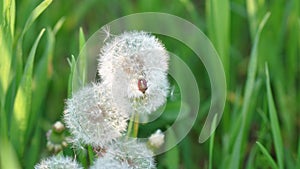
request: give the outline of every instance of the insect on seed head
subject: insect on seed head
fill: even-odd
[[[138,89],[143,93],[145,93],[146,89],[147,91],[148,86],[147,85],[147,81],[143,78],[139,78],[138,81]]]

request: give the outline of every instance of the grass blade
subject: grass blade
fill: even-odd
[[[295,169],[300,168],[300,136],[298,139],[298,150],[297,154],[296,165]]]
[[[207,0],[206,3],[206,9],[208,29],[208,33],[210,38],[215,46],[221,58],[225,70],[227,83],[229,83],[229,67],[230,69],[229,64],[230,57],[229,59],[230,37],[230,7],[229,0],[224,0],[220,1],[216,0]]]
[[[34,22],[40,15],[52,2],[52,0],[45,0],[37,6],[31,13],[26,22],[22,32],[23,35],[27,32],[30,27]]]
[[[72,67],[70,68],[74,69],[70,71],[72,71],[72,92],[74,92],[78,90],[84,86],[86,82],[87,73],[87,69],[86,65],[87,65],[86,49],[84,48],[86,40],[85,42],[85,39],[84,34],[82,28],[80,28],[79,33],[79,55],[76,60],[74,65],[72,62]]]
[[[17,92],[13,109],[13,112],[10,130],[12,143],[13,143],[19,155],[22,155],[25,147],[24,140],[25,133],[27,129],[28,125],[29,116],[31,103],[32,87],[32,76],[34,60],[36,50],[40,40],[45,30],[46,29],[42,29],[42,30],[38,36],[30,52],[25,68],[23,76],[18,89]]]
[[[18,83],[22,73],[23,63],[22,59],[23,53],[22,49],[23,37],[30,27],[41,14],[52,2],[52,0],[45,0],[37,6],[31,13],[27,20],[20,36],[18,39],[16,53],[16,60],[17,58],[15,65],[14,65],[15,67],[17,79],[17,85]]]
[[[3,137],[7,137],[7,132],[8,124],[7,120],[10,118],[8,114],[9,112],[5,110],[7,95],[12,78],[11,77],[11,65],[13,58],[13,47],[15,23],[15,17],[16,13],[15,0],[10,0],[4,1],[1,0],[0,9],[0,45],[1,56],[0,67],[0,124],[1,122],[0,127],[1,127],[0,132],[0,139]]]
[[[8,32],[1,27],[0,32],[0,49],[1,53],[0,72],[0,89],[1,101],[5,101],[4,97],[8,88],[9,83],[10,79],[10,71],[12,56],[12,37],[10,37]],[[2,104],[4,104],[3,102]]]
[[[213,151],[214,141],[215,131],[214,131],[211,136],[210,140],[209,151],[209,169],[211,169],[214,167],[212,166],[213,162],[212,164],[213,158]],[[216,114],[213,120],[212,128],[214,129],[216,125],[217,115],[218,114]]]
[[[67,18],[63,17],[59,19],[59,20],[55,25],[53,29],[53,33],[56,35],[59,30],[60,30],[66,19]]]
[[[15,19],[16,11],[15,13],[16,8],[15,4],[15,0],[1,0],[0,9],[1,16],[0,17],[0,22],[2,26],[7,26],[10,33],[11,31],[13,37],[14,33],[15,23]]]
[[[258,28],[259,24],[259,22],[263,16],[263,14],[267,11],[267,7],[266,7],[265,3],[261,2],[261,4],[259,1],[255,0],[246,0],[247,12],[249,23],[251,39],[253,40],[255,38],[255,34]]]
[[[72,54],[71,59],[71,60],[68,59],[69,64],[71,69],[68,81],[68,98],[72,96],[73,88],[73,82],[74,74],[76,66],[76,61],[74,56]]]
[[[0,138],[1,147],[0,152],[0,168],[7,169],[17,169],[21,168],[18,161],[17,155],[13,147],[9,141],[5,138]]]
[[[0,106],[4,103],[6,92],[8,88],[8,86],[10,82],[10,74],[11,62],[13,58],[12,55],[12,51],[14,35],[15,15],[15,2],[16,1],[13,0],[9,1],[1,1],[1,13],[0,19],[1,17],[0,24],[0,49],[1,53],[0,72]]]
[[[37,162],[38,158],[40,154],[39,153],[42,146],[41,147],[42,139],[40,138],[44,137],[44,133],[42,133],[39,127],[36,127],[32,138],[30,146],[26,151],[27,152],[26,155],[25,159],[26,161],[25,168],[34,168],[34,166]],[[40,125],[39,121],[38,123],[37,121],[36,125]]]
[[[255,160],[254,162],[255,158],[255,156],[257,149],[256,151],[256,147],[253,147],[251,150],[251,151],[247,159],[247,161],[245,169],[253,169],[254,168]]]
[[[86,66],[87,62],[86,55],[86,51],[84,50],[85,42],[86,42],[83,30],[81,29],[83,28],[80,28],[79,33],[79,50],[80,54],[77,59],[78,64],[76,65],[79,66],[77,69],[79,72],[78,72],[80,79],[79,79],[82,86],[84,86],[84,85],[86,81]]]
[[[0,49],[1,53],[0,70],[0,122],[1,127],[0,132],[1,136],[7,135],[7,122],[8,116],[6,112],[5,111],[5,103],[8,87],[9,89],[10,79],[10,74],[12,55],[12,44],[13,38],[7,27],[3,26],[2,28],[2,24],[1,22],[0,33]]]
[[[47,39],[45,51],[42,57],[38,63],[35,70],[33,81],[33,85],[32,102],[31,112],[32,112],[30,115],[29,124],[27,132],[26,140],[29,138],[33,131],[35,127],[33,124],[36,124],[39,116],[39,111],[43,103],[47,93],[49,82],[51,78],[53,73],[52,70],[52,61],[54,49],[55,41],[55,36],[52,30],[50,28],[46,30],[47,35]]]
[[[272,167],[272,169],[278,169],[278,167],[275,162],[274,160],[268,152],[268,151],[261,143],[257,141],[256,143],[260,149],[267,159]]]
[[[273,97],[271,89],[269,73],[267,64],[265,68],[266,72],[266,86],[268,102],[269,114],[270,118],[271,126],[272,133],[275,146],[276,156],[279,168],[279,169],[283,169],[284,167],[283,158],[283,146],[281,134],[278,120],[277,113],[274,103]]]
[[[251,53],[249,66],[248,68],[248,72],[245,90],[244,102],[242,108],[241,125],[236,139],[235,140],[233,149],[232,154],[230,159],[229,168],[232,169],[238,169],[239,167],[240,160],[241,156],[240,155],[244,132],[246,121],[247,112],[249,111],[249,105],[251,104],[251,100],[252,94],[254,88],[255,78],[257,70],[257,55],[258,45],[261,33],[265,24],[267,21],[271,13],[267,13],[264,18],[260,23],[258,31],[257,31],[253,46]]]
[[[179,168],[179,151],[178,146],[175,146],[175,147],[165,153],[165,156],[164,163],[167,169],[175,169]],[[176,141],[176,137],[175,132],[171,129],[170,128],[171,133],[170,131],[168,135],[166,135],[166,145],[171,145]]]

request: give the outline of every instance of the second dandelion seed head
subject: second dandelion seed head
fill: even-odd
[[[117,109],[115,105],[112,101],[109,92],[103,85],[99,84],[93,84],[85,87],[74,94],[72,98],[68,99],[66,107],[64,114],[64,119],[68,128],[73,136],[75,142],[77,141],[85,144],[89,144],[98,147],[98,146],[102,147],[109,143],[113,140],[121,136],[127,127],[127,121],[128,117],[126,113],[121,110]]]

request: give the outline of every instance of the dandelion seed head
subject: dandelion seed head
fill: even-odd
[[[106,152],[103,156],[98,158],[95,163],[93,168],[91,169],[107,169],[111,167],[113,168],[120,169],[154,169],[156,168],[154,160],[152,151],[148,149],[145,143],[138,142],[134,139],[117,139],[117,140],[110,144],[106,147]]]
[[[117,99],[118,105],[128,105],[137,112],[142,113],[150,113],[156,110],[166,102],[166,97],[168,93],[169,84],[167,78],[168,62],[169,56],[164,47],[158,39],[148,33],[142,32],[126,32],[113,38],[108,42],[106,44],[101,51],[98,68],[99,75],[101,76],[103,84],[104,84],[112,88],[114,99]]]
[[[60,156],[60,155],[58,156],[54,156],[44,159],[33,168],[38,169],[72,169],[83,169],[77,162],[69,157]]]
[[[93,165],[93,166],[90,167],[90,169],[131,169],[131,167],[127,163],[120,161],[116,160],[115,157],[109,154],[106,154],[105,156],[97,158]]]
[[[121,110],[117,109],[112,101],[109,93],[102,84],[93,84],[83,88],[74,94],[72,98],[68,99],[66,104],[66,108],[64,112],[64,120],[71,133],[73,137],[74,142],[78,142],[95,146],[104,146],[113,140],[121,136],[127,127],[127,122],[128,117],[126,113]]]
[[[145,143],[139,142],[138,143],[136,139],[119,139],[112,144],[110,144],[107,148],[107,153],[112,155],[113,156],[119,161],[126,163],[132,168],[139,169],[151,169],[156,168],[153,156],[153,152],[147,148],[147,146]]]

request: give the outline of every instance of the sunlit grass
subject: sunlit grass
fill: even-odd
[[[240,1],[236,0],[219,2],[215,0],[198,1],[180,0],[171,3],[157,0],[149,1],[105,1],[101,2],[92,0],[78,2],[64,1],[27,1],[1,0],[0,7],[0,54],[0,168],[32,168],[43,157],[51,155],[46,149],[46,132],[56,120],[61,120],[64,104],[64,100],[72,95],[73,76],[77,58],[85,55],[78,55],[89,36],[106,23],[122,16],[136,12],[156,11],[170,13],[186,19],[194,23],[208,35],[220,56],[225,68],[229,94],[224,116],[213,137],[207,143],[199,144],[197,139],[210,104],[210,83],[205,79],[207,75],[203,65],[195,65],[191,66],[193,72],[198,72],[197,76],[201,94],[201,105],[199,117],[193,129],[182,142],[171,150],[157,157],[157,168],[186,168],[190,169],[203,168],[237,169],[242,168],[300,168],[299,106],[300,98],[299,86],[300,62],[300,18],[299,14],[300,4],[298,0],[259,1],[255,0]],[[91,147],[85,147],[85,151],[78,154],[78,159],[86,168],[91,162],[94,154]],[[193,55],[185,46],[174,46],[171,41],[170,46],[179,55]],[[166,128],[172,123],[173,118],[153,122],[153,126]],[[174,99],[166,111],[172,112],[180,102],[180,97]],[[88,64],[81,57],[80,72],[85,72]],[[73,151],[67,147],[62,153],[71,156],[76,156]],[[81,73],[79,79],[83,85],[86,80],[86,73]],[[173,135],[166,135],[166,144],[172,144]],[[146,130],[140,130],[142,136]]]

